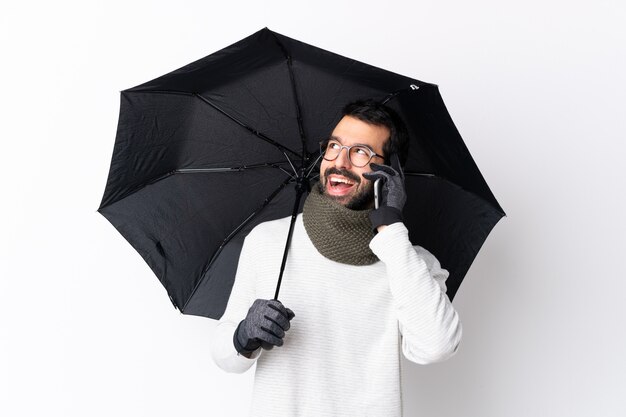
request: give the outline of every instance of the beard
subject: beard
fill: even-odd
[[[374,191],[373,182],[367,181],[361,189],[360,187],[363,179],[351,172],[346,170],[341,170],[330,166],[324,173],[324,180],[318,182],[318,186],[320,193],[352,210],[364,210],[372,207],[374,199]],[[343,202],[344,198],[330,195],[326,191],[326,187],[325,183],[330,174],[335,174],[344,176],[354,181],[358,190],[356,194],[351,197],[347,202]]]

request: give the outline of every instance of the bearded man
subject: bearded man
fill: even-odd
[[[394,417],[402,415],[400,353],[414,363],[425,364],[446,360],[457,351],[462,335],[462,327],[457,313],[447,297],[445,282],[449,274],[432,254],[422,247],[412,245],[402,219],[402,210],[406,197],[400,165],[406,158],[408,138],[404,124],[392,109],[368,99],[348,104],[343,110],[343,117],[323,144],[319,183],[314,184],[296,221],[281,289],[281,301],[267,299],[274,293],[290,217],[260,224],[246,237],[241,253],[235,281],[227,307],[214,333],[212,355],[218,366],[226,371],[240,373],[257,363],[251,415],[276,416],[369,416]],[[382,181],[380,206],[374,209],[374,182],[377,178]]]

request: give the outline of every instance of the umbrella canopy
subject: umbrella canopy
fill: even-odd
[[[405,171],[408,198],[404,213],[411,241],[428,249],[450,273],[447,283],[448,295],[452,300],[484,241],[504,213],[483,178],[445,108],[437,86],[358,62],[264,29],[228,47],[159,78],[121,92],[120,116],[109,176],[99,210],[144,258],[166,289],[175,307],[184,313],[219,318],[225,309],[235,276],[240,251],[246,234],[257,224],[299,212],[302,204],[295,195],[306,190],[307,182],[318,177],[319,141],[326,137],[340,119],[342,106],[357,99],[376,98],[396,110],[406,123],[411,139]]]

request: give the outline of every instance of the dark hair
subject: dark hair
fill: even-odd
[[[391,108],[372,99],[358,100],[350,103],[345,106],[342,111],[342,116],[350,116],[373,125],[381,125],[387,127],[390,131],[390,138],[383,144],[383,151],[385,155],[385,163],[390,165],[390,157],[393,153],[397,153],[402,166],[404,166],[408,155],[409,137],[405,124],[397,113]]]

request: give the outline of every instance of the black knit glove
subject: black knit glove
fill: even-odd
[[[379,208],[371,211],[369,216],[374,230],[383,225],[389,225],[398,222],[403,222],[402,210],[406,201],[406,195],[403,175],[390,166],[371,163],[372,172],[363,174],[363,177],[373,182],[378,179],[381,179],[383,183],[381,193],[381,200]]]
[[[257,299],[250,308],[245,319],[241,321],[234,333],[233,340],[235,348],[240,354],[249,354],[261,347],[266,350],[270,350],[275,346],[282,346],[285,333],[290,327],[290,321],[295,315],[292,310],[285,308],[281,302],[276,300],[269,300]]]

